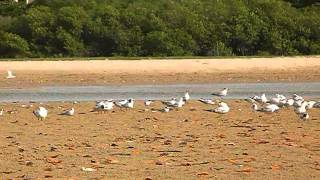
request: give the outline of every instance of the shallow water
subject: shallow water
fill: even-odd
[[[320,82],[316,82],[314,83],[232,83],[228,84],[224,83],[204,84],[186,84],[164,85],[139,85],[117,86],[58,86],[42,87],[23,89],[0,89],[0,102],[17,102],[38,101],[42,102],[51,101],[90,101],[108,99],[116,99],[133,98],[138,100],[151,99],[160,99],[158,100],[167,99],[177,96],[182,96],[186,89],[190,89],[191,99],[197,99],[201,97],[206,98],[213,97],[209,94],[216,92],[225,87],[230,88],[229,95],[224,99],[241,99],[264,93],[269,96],[279,93],[286,95],[291,95],[295,93],[311,98],[320,98]]]

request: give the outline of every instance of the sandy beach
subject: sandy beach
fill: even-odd
[[[103,60],[81,61],[0,61],[0,71],[2,75],[0,79],[0,87],[24,87],[37,86],[60,85],[99,85],[122,84],[162,84],[185,83],[243,82],[316,82],[320,80],[320,56],[312,57],[288,57],[266,58],[210,59],[164,60]],[[13,70],[17,77],[15,79],[9,80],[5,79],[7,70]]]
[[[134,110],[122,111],[117,108],[113,111],[103,114],[90,112],[95,102],[82,102],[78,104],[66,103],[46,103],[41,105],[49,109],[49,116],[45,121],[38,121],[31,112],[40,104],[0,104],[6,111],[0,118],[0,176],[4,179],[144,179],[262,179],[317,179],[320,175],[320,146],[319,131],[320,109],[313,109],[309,111],[310,119],[306,121],[301,121],[294,112],[292,108],[283,108],[279,112],[271,114],[251,111],[249,102],[235,100],[228,100],[231,110],[228,114],[221,115],[208,111],[217,105],[206,105],[195,101],[189,102],[184,108],[166,113],[157,111],[164,106],[158,101],[147,110],[142,101],[138,102]],[[72,106],[76,107],[76,113],[73,117],[58,115],[62,110]],[[92,168],[93,172],[85,172],[81,168]],[[14,111],[11,115],[7,111]]]

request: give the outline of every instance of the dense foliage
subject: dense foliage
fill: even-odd
[[[11,0],[0,1],[0,57],[53,57],[76,56],[211,56],[252,55],[301,55],[320,54],[320,7],[317,0],[202,0],[40,0],[36,0],[31,4],[27,5],[23,2],[16,3]]]

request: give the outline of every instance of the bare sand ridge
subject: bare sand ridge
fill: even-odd
[[[110,60],[98,61],[94,60],[90,61],[12,61],[0,62],[0,70],[3,74],[3,78],[0,78],[0,87],[4,87],[19,86],[23,87],[28,86],[51,85],[94,85],[117,84],[149,84],[172,83],[199,83],[222,82],[260,82],[281,81],[285,82],[298,81],[320,81],[320,57],[316,56],[314,57],[289,57],[267,58],[253,58],[247,59],[243,58],[233,59],[199,59],[177,60]],[[5,79],[5,74],[8,69],[12,70],[16,73],[17,78],[9,81]]]
[[[206,111],[215,107],[192,101],[178,111],[174,110],[168,113],[146,111],[142,102],[137,102],[137,106],[134,110],[123,111],[116,109],[112,112],[101,114],[89,111],[94,107],[94,102],[84,102],[74,105],[70,103],[49,103],[41,105],[49,109],[49,117],[43,121],[38,121],[31,112],[40,104],[33,104],[33,107],[23,107],[19,104],[2,104],[1,107],[8,111],[13,110],[17,113],[9,114],[0,117],[0,176],[4,179],[42,179],[46,178],[59,179],[166,179],[298,179],[317,179],[320,175],[320,115],[320,109],[311,109],[309,113],[311,118],[303,123],[290,108],[285,108],[274,114],[252,112],[249,102],[233,100],[227,102],[231,108],[230,113],[222,115]],[[76,114],[72,117],[58,115],[63,109],[75,106]],[[157,102],[150,107],[156,110],[164,106]],[[83,172],[81,167],[94,168],[95,172]]]

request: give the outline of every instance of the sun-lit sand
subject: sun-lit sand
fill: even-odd
[[[312,57],[290,57],[264,58],[206,59],[170,60],[130,60],[74,61],[11,61],[0,62],[0,72],[4,73],[9,69],[13,71],[17,77],[12,81],[8,81],[4,78],[0,78],[0,87],[10,87],[17,86],[21,87],[51,85],[95,85],[118,84],[153,84],[176,83],[201,83],[224,82],[292,82],[303,81],[307,82],[320,80],[320,57],[316,56]]]
[[[313,109],[309,111],[310,119],[306,121],[301,121],[291,108],[285,108],[276,113],[271,114],[252,111],[248,102],[236,100],[227,100],[232,110],[227,114],[222,115],[207,111],[217,106],[207,105],[195,101],[189,102],[184,108],[166,113],[156,111],[164,106],[160,102],[156,102],[147,111],[141,100],[133,110],[122,111],[117,108],[112,112],[101,114],[94,112],[90,112],[94,106],[94,102],[82,102],[78,104],[66,103],[46,103],[41,105],[49,109],[49,116],[45,121],[38,121],[31,112],[40,104],[33,104],[33,107],[21,107],[23,104],[0,104],[7,111],[15,111],[11,114],[5,113],[0,119],[0,176],[4,179],[9,178],[20,179],[42,179],[46,178],[61,179],[168,179],[256,179],[260,177],[267,179],[315,179],[320,176],[320,139],[319,135],[320,109]],[[57,115],[64,110],[73,106],[77,109],[74,117]],[[83,172],[81,167],[92,168],[93,172]]]

